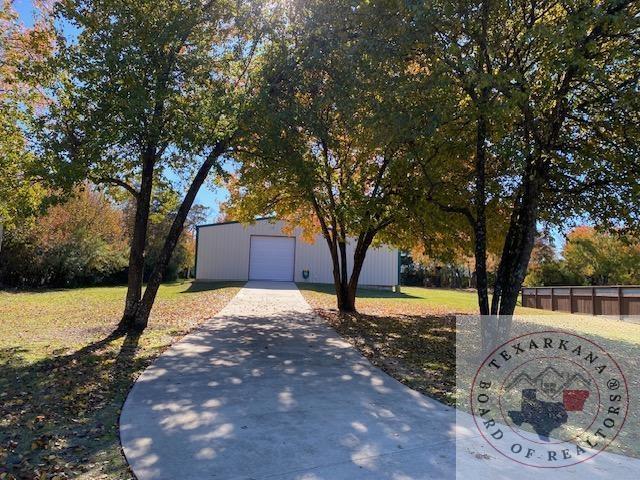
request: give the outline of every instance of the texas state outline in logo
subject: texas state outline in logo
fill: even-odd
[[[588,460],[607,448],[623,428],[629,406],[628,386],[624,374],[613,357],[595,342],[575,334],[563,331],[547,330],[517,336],[502,344],[487,356],[476,373],[470,392],[470,405],[475,424],[486,441],[501,454],[518,463],[539,468],[559,468],[571,466]]]

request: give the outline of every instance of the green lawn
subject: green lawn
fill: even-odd
[[[464,291],[443,289],[433,289],[417,287],[401,287],[402,293],[408,296],[408,301],[414,301],[425,305],[432,306],[446,307],[455,311],[464,311],[475,312],[477,309],[477,296],[475,292]]]
[[[117,426],[119,411],[129,389],[138,374],[168,346],[195,326],[212,316],[233,297],[241,284],[177,282],[161,286],[148,328],[143,335],[112,336],[122,310],[125,292],[125,287],[101,287],[66,290],[26,292],[0,292],[0,451],[0,478],[49,478],[122,479],[132,478],[120,449]]]
[[[358,291],[356,306],[360,312],[373,314],[389,312],[393,314],[425,316],[467,314],[478,314],[477,297],[475,291],[441,289],[417,287],[402,287],[400,294],[388,290],[362,289]],[[545,310],[528,308],[518,306],[514,315],[526,317],[528,321],[556,328],[580,332],[602,337],[614,341],[619,340],[640,345],[640,324],[598,316],[570,314]],[[336,309],[333,285],[307,284],[298,283],[298,287],[312,304],[320,305],[325,309]]]
[[[360,289],[357,296],[359,304],[367,307],[373,305],[398,305],[422,311],[426,308],[435,312],[452,313],[477,313],[478,307],[476,291],[413,287],[402,286],[401,293],[396,293],[389,290],[367,289]],[[311,295],[315,294],[322,295],[334,295],[333,285],[319,284],[309,284],[299,283],[298,287]],[[518,307],[518,313],[526,314],[530,313],[541,314],[546,312],[527,308]]]

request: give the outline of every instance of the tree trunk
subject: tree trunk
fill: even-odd
[[[128,270],[128,281],[124,312],[119,325],[118,329],[128,331],[133,327],[142,293],[145,248],[146,244],[148,222],[153,182],[153,175],[155,156],[154,152],[148,152],[144,155],[140,189],[136,199],[136,208],[133,235],[130,250]]]
[[[356,312],[356,298],[358,281],[367,250],[378,230],[370,230],[360,234],[354,253],[354,265],[351,276],[348,277],[347,247],[344,229],[340,227],[340,237],[337,222],[334,217],[331,229],[327,224],[320,206],[316,198],[311,194],[310,199],[313,205],[316,216],[320,223],[323,235],[330,251],[333,267],[333,276],[337,302],[337,306],[340,312],[349,313]]]
[[[533,161],[529,159],[523,178],[522,192],[517,198],[512,212],[510,224],[505,240],[496,277],[491,307],[491,315],[483,318],[482,331],[483,351],[488,352],[509,338],[513,319],[513,315],[523,281],[526,275],[527,268],[535,240],[537,215],[541,183],[540,176]]]
[[[338,253],[337,242],[334,235],[336,235],[323,227],[323,235],[327,243],[330,253],[332,261],[332,271],[337,302],[337,306],[339,310],[342,310],[342,306],[346,297],[345,291],[343,287],[344,284],[340,281],[342,277],[341,273],[340,260]]]
[[[362,236],[355,248],[353,269],[349,281],[347,288],[347,308],[349,309],[344,311],[356,312],[355,304],[359,279],[366,255],[368,249],[372,241],[375,234],[374,232],[369,231]]]
[[[346,243],[339,241],[333,242],[333,239],[326,239],[331,252],[333,266],[334,285],[336,293],[337,305],[340,312],[347,313],[352,313],[356,312],[356,299],[358,282],[368,247],[370,246],[374,233],[368,232],[361,237],[356,247],[354,254],[354,262],[351,276],[348,276],[348,271]]]
[[[336,287],[336,289],[338,308],[341,312],[350,313],[355,312],[355,295],[352,294],[348,281],[348,273],[347,250],[346,240],[342,238],[337,241],[339,254],[340,254],[338,267],[339,271],[339,281]]]
[[[219,143],[209,155],[196,174],[179,208],[170,228],[157,261],[150,276],[146,289],[137,309],[133,323],[133,328],[138,331],[142,331],[147,327],[150,313],[165,271],[182,232],[184,228],[184,224],[198,192],[216,161],[226,148],[226,144]]]
[[[350,293],[348,284],[342,283],[337,284],[339,285],[335,285],[336,289],[337,301],[337,305],[340,312],[347,313],[353,313],[356,311],[355,306],[355,296]]]
[[[519,198],[512,214],[510,225],[506,237],[497,274],[491,308],[491,314],[500,316],[505,318],[504,322],[509,323],[505,328],[511,324],[505,319],[512,316],[514,312],[533,248],[535,239],[541,181],[534,165],[530,165],[525,172],[523,182],[523,191]]]
[[[345,237],[338,240],[338,247],[340,254],[340,283],[343,285],[347,285],[348,268],[347,251],[347,246]]]
[[[346,243],[338,241],[334,238],[327,239],[332,257],[334,285],[335,289],[338,310],[342,312],[355,312],[355,302],[350,300],[347,278]]]
[[[486,210],[486,165],[487,143],[489,131],[486,114],[490,106],[489,101],[490,88],[486,85],[480,88],[477,100],[478,113],[476,143],[476,182],[475,201],[476,215],[474,229],[474,251],[476,263],[476,275],[479,309],[481,317],[481,337],[483,349],[486,353],[494,333],[494,321],[489,316],[488,280],[486,263],[487,249]],[[481,32],[479,38],[479,51],[477,60],[476,73],[481,77],[491,72],[490,59],[488,48],[488,29],[491,6],[489,1],[484,1],[481,6],[482,14]]]
[[[486,204],[486,143],[488,132],[486,118],[482,111],[484,107],[480,106],[479,116],[477,126],[476,151],[476,159],[475,168],[476,172],[475,205],[475,221],[473,226],[474,234],[474,247],[476,282],[479,310],[481,316],[480,321],[480,329],[482,350],[485,354],[491,351],[496,344],[498,337],[498,323],[496,318],[490,315],[488,290],[487,253]]]
[[[475,206],[474,243],[474,247],[476,278],[476,284],[478,299],[479,310],[481,315],[489,315],[488,284],[486,261],[486,254],[487,250],[486,239],[486,147],[487,127],[485,115],[480,112],[477,125],[476,152],[476,160],[475,164],[476,176],[475,196],[474,200]]]

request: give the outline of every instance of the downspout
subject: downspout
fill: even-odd
[[[195,251],[194,280],[198,280],[197,275],[198,251],[199,235],[199,230],[200,226],[196,226],[196,234]]]
[[[396,293],[401,293],[401,252],[398,248],[397,253],[397,278]]]

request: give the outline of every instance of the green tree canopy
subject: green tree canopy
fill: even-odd
[[[442,99],[456,115],[449,115],[448,128],[459,128],[457,147],[445,137],[446,159],[456,166],[445,189],[433,190],[434,181],[425,174],[426,197],[444,210],[464,215],[472,226],[479,286],[480,312],[509,316],[514,310],[540,221],[560,224],[568,218],[584,215],[603,224],[632,226],[638,224],[638,111],[639,40],[638,3],[631,0],[584,0],[569,2],[519,0],[511,3],[486,0],[461,3],[432,0],[412,4],[409,13],[415,27],[413,61],[430,83],[436,74],[451,88],[451,93]],[[491,307],[488,301],[486,258],[487,220],[492,205],[510,222],[502,244]]]
[[[405,68],[396,37],[403,26],[388,16],[383,25],[377,21],[386,11],[366,2],[308,1],[293,4],[276,42],[270,45],[263,59],[261,83],[253,117],[244,126],[243,144],[236,154],[241,161],[240,170],[230,184],[232,195],[229,209],[238,218],[249,221],[260,215],[274,214],[304,228],[309,234],[322,233],[331,253],[338,305],[341,310],[350,311],[355,309],[355,290],[367,250],[377,236],[408,211],[399,191],[412,177],[411,127],[415,122],[412,115],[428,116],[426,112],[414,110],[404,104],[405,85],[399,82],[398,72]],[[347,249],[349,238],[353,238],[354,256],[348,259]]]
[[[43,185],[36,183],[37,158],[30,148],[27,131],[35,110],[43,105],[45,99],[42,91],[37,88],[37,84],[32,77],[36,67],[51,54],[53,42],[50,19],[40,14],[36,17],[34,25],[27,29],[18,22],[18,16],[9,0],[0,0],[0,246],[2,241],[2,227],[10,229],[16,225],[24,222],[37,212],[45,195],[46,191]]]
[[[618,231],[603,231],[587,226],[580,226],[571,230],[566,237],[566,242],[560,255],[556,255],[553,245],[541,237],[536,242],[525,284],[531,286],[576,285],[640,285],[640,242],[636,235]]]
[[[620,235],[604,232],[599,232],[589,227],[577,227],[568,234],[566,244],[563,250],[563,264],[565,268],[579,279],[580,283],[591,285],[609,285],[640,284],[640,241],[636,238],[626,235]]]
[[[121,327],[143,329],[146,325],[158,287],[196,195],[211,170],[218,170],[222,156],[233,147],[235,134],[250,91],[252,61],[263,40],[269,16],[261,1],[209,0],[63,0],[58,5],[58,18],[74,25],[78,31],[77,39],[63,41],[55,63],[61,79],[55,92],[55,101],[42,118],[40,136],[44,149],[47,153],[49,173],[63,181],[87,178],[93,182],[122,187],[136,199],[136,211],[130,250],[128,292]],[[187,180],[188,187],[167,234],[143,297],[142,292],[143,269],[153,184],[170,172]]]

